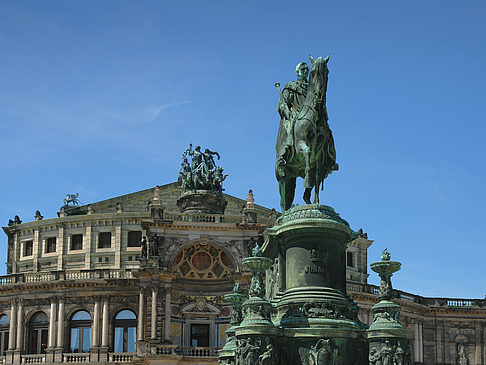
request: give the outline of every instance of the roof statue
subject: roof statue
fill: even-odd
[[[183,152],[182,157],[181,168],[179,172],[179,187],[183,194],[196,191],[197,190],[206,190],[218,193],[223,193],[223,182],[228,175],[223,174],[224,169],[220,166],[217,166],[214,157],[215,155],[219,161],[220,157],[219,153],[206,149],[202,152],[200,146],[196,146],[194,150],[192,148],[192,143],[187,150]],[[191,160],[189,163],[189,157]]]
[[[79,194],[77,193],[75,194],[67,194],[65,199],[64,200],[64,205],[66,206],[72,203],[73,206],[78,206],[80,202],[79,201],[77,198],[78,198]]]
[[[320,57],[316,59],[310,58],[312,65],[309,74],[309,66],[303,61],[296,66],[297,80],[287,83],[281,91],[279,82],[274,85],[279,89],[280,97],[277,108],[281,118],[277,137],[276,150],[276,175],[279,185],[279,191],[281,199],[281,207],[283,211],[289,210],[294,199],[297,177],[304,178],[304,184],[305,190],[303,198],[306,204],[312,204],[310,200],[312,189],[315,189],[313,203],[319,203],[319,189],[327,176],[338,168],[332,132],[328,124],[328,116],[326,106],[326,96],[328,76],[327,64],[330,56],[325,58]]]

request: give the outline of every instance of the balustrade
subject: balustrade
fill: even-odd
[[[89,353],[66,353],[64,354],[63,355],[63,362],[66,363],[84,363],[89,362]]]
[[[45,355],[43,354],[32,354],[28,355],[21,355],[21,363],[24,364],[40,364],[45,363]]]
[[[116,363],[123,362],[132,362],[135,355],[135,353],[109,353],[108,361],[111,362],[118,362]]]

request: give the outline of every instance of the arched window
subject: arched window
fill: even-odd
[[[137,323],[136,316],[132,311],[128,310],[121,310],[116,316],[114,322],[114,352],[135,352],[136,330]]]
[[[8,348],[9,332],[9,323],[10,323],[9,319],[7,315],[1,315],[0,318],[0,356],[4,356],[5,352]]]
[[[69,324],[70,342],[70,351],[74,353],[81,352],[89,352],[91,340],[91,327],[92,319],[90,315],[87,311],[81,310],[74,313],[70,320]]]
[[[29,322],[29,337],[30,341],[29,346],[29,353],[33,354],[37,354],[44,353],[47,346],[48,332],[48,316],[43,312],[38,312],[32,316]]]

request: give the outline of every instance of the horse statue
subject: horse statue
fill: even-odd
[[[67,194],[65,199],[64,200],[64,204],[65,206],[69,205],[70,202],[71,204],[72,202],[73,206],[79,205],[79,200],[77,199],[79,195],[78,193],[74,194]]]
[[[310,199],[313,188],[315,189],[313,203],[319,204],[319,189],[322,185],[324,180],[329,174],[338,169],[332,133],[329,127],[326,105],[326,97],[328,74],[327,64],[329,55],[325,59],[321,57],[314,59],[310,57],[312,65],[309,76],[305,98],[299,110],[293,110],[294,114],[289,121],[282,117],[279,128],[276,147],[277,154],[276,173],[281,201],[281,207],[284,212],[291,208],[294,197],[297,177],[303,178],[305,190],[303,200],[308,204],[312,204]],[[287,96],[285,88],[283,93],[279,88],[280,84],[276,83],[281,95],[280,102],[291,104]]]

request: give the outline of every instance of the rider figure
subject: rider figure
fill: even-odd
[[[308,84],[307,77],[309,73],[309,67],[305,62],[301,62],[296,66],[297,80],[287,83],[284,88],[277,106],[277,110],[281,117],[281,122],[284,126],[287,134],[285,142],[285,146],[277,160],[277,165],[283,174],[283,166],[286,162],[285,156],[292,151],[294,141],[293,140],[293,131],[296,118],[302,107],[307,94]]]

